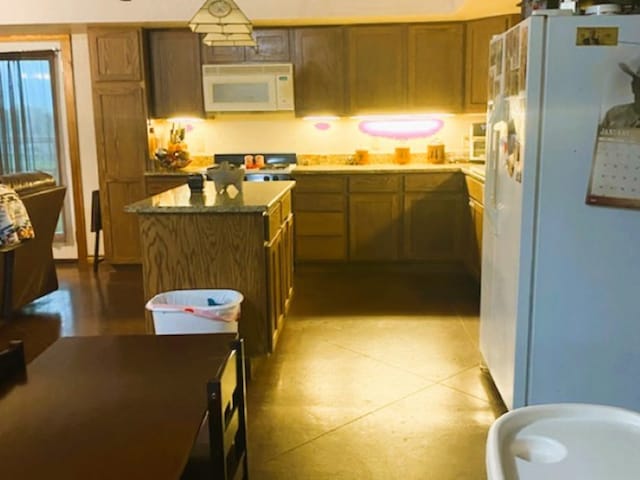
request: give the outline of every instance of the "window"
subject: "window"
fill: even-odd
[[[50,173],[60,185],[63,178],[62,148],[59,131],[59,119],[56,94],[57,90],[56,52],[52,51],[18,52],[0,53],[0,172],[5,174],[33,170],[39,170]],[[56,229],[56,241],[65,241],[66,235],[65,221],[67,216],[63,210]]]

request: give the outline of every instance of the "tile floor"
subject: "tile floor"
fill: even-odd
[[[291,313],[275,354],[258,371],[248,391],[248,399],[251,478],[263,480],[386,479],[484,479],[484,443],[488,427],[502,410],[491,394],[479,369],[481,359],[478,350],[478,287],[466,279],[450,275],[388,274],[297,272],[296,291]]]
[[[501,411],[479,371],[478,332],[478,290],[472,282],[454,275],[353,272],[330,273],[299,269],[296,275],[296,292],[289,317],[275,354],[259,363],[248,389],[249,444],[251,480],[337,480],[484,479],[484,442],[488,427]],[[79,270],[73,265],[59,265],[60,290],[31,304],[10,321],[0,321],[0,343],[16,337],[24,339],[27,358],[34,358],[60,336],[145,333],[141,272],[138,268],[116,270],[101,264],[99,275]]]

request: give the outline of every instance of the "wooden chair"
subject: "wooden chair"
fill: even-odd
[[[207,384],[208,405],[207,413],[186,468],[182,476],[182,480],[208,479],[223,480],[248,480],[246,417],[244,346],[242,340],[232,342],[232,349],[227,360],[217,373],[216,377]]]
[[[10,341],[8,349],[0,352],[0,387],[4,386],[13,380],[25,378],[26,370],[26,363],[24,353],[23,341]]]

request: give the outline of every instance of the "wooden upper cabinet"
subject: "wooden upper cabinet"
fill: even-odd
[[[201,44],[201,56],[203,64],[214,64],[270,62],[286,63],[291,62],[292,50],[290,35],[291,30],[287,28],[267,28],[263,29],[255,29],[252,34],[256,40],[257,47],[212,47]]]
[[[381,26],[359,26],[347,27],[348,49],[348,76],[349,80],[350,108],[351,113],[388,111],[399,111],[406,106],[406,63],[407,58],[406,37],[406,25],[383,25]]]
[[[151,73],[151,97],[152,101],[151,110],[154,117],[161,118],[176,116],[203,116],[204,112],[202,86],[202,78],[200,52],[200,36],[188,30],[172,29],[170,30],[152,30],[148,32],[149,46],[149,62]]]
[[[440,110],[450,112],[460,111],[463,106],[463,82],[464,60],[463,52],[464,40],[464,25],[460,23],[439,23],[437,24],[411,25],[408,29],[408,106],[415,110]]]
[[[247,62],[291,62],[290,29],[286,28],[270,28],[268,29],[257,29],[253,32],[257,45],[256,47],[245,47],[245,56]]]
[[[295,29],[294,33],[295,103],[296,114],[300,115],[319,114],[345,114],[345,66],[344,29],[340,27],[308,27]]]
[[[142,44],[141,30],[135,29],[106,28],[104,29],[89,29],[88,38],[91,60],[92,78],[94,82],[109,81],[143,81]]]
[[[513,24],[516,18],[512,14],[503,16],[491,17],[470,21],[466,23],[465,95],[465,110],[471,112],[475,111],[482,112],[486,111],[489,53],[489,44],[492,36],[503,32]]]
[[[244,47],[232,47],[228,46],[222,47],[216,47],[208,46],[201,42],[200,44],[201,54],[201,60],[202,64],[215,64],[238,63],[243,63],[245,60],[245,52]]]

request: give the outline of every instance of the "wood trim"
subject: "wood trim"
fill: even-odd
[[[71,173],[71,180],[73,196],[73,204],[76,230],[75,234],[77,246],[78,261],[81,266],[88,266],[88,256],[82,180],[79,147],[79,140],[77,126],[77,118],[73,72],[73,66],[70,36],[65,34],[58,34],[54,35],[14,35],[0,36],[0,42],[44,42],[49,41],[60,42],[60,53],[63,67],[64,97]]]
[[[79,265],[86,267],[88,263],[88,257],[84,200],[78,130],[73,71],[73,64],[70,37],[66,35],[59,39],[64,73],[64,99],[65,103],[71,175],[76,232],[77,252]]]

